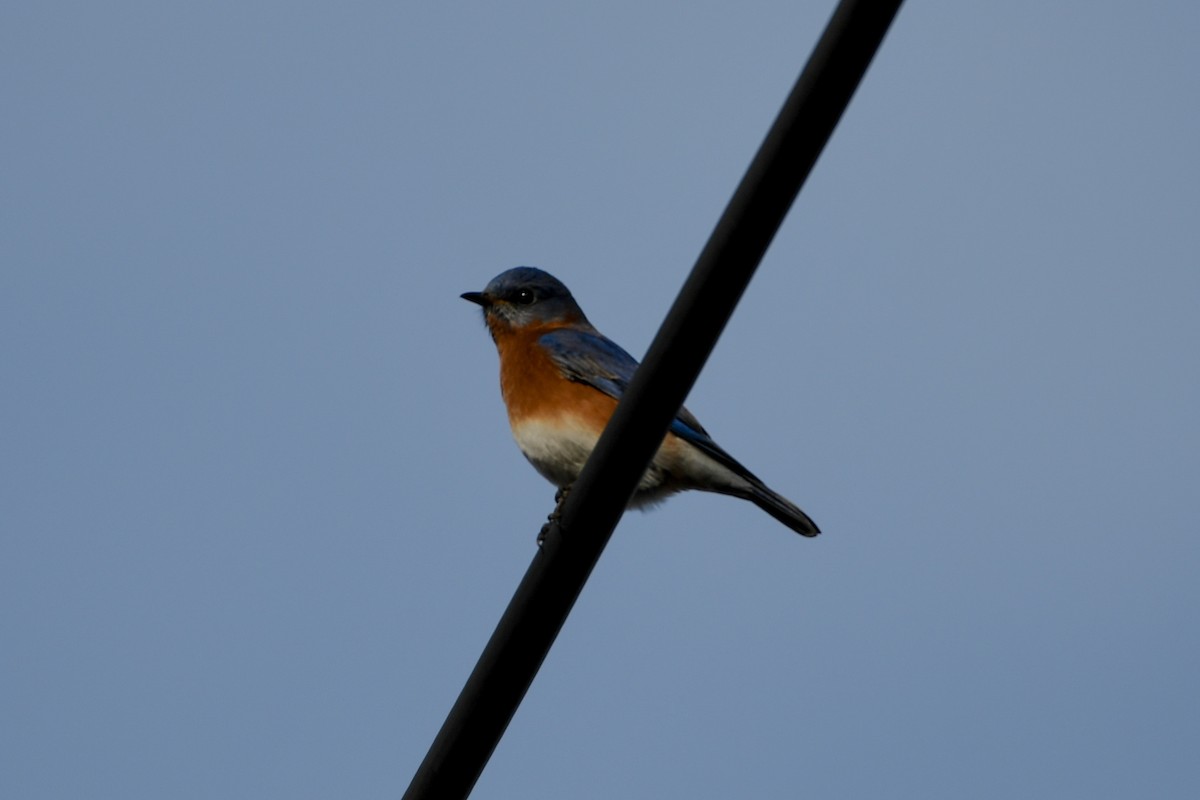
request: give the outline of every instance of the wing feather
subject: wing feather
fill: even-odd
[[[570,380],[589,385],[619,401],[639,364],[626,350],[593,329],[561,328],[542,335],[538,341],[546,350],[554,362]],[[694,415],[685,408],[680,408],[669,429],[672,433],[696,447],[719,463],[745,478],[757,483],[762,483],[753,474],[715,443]]]

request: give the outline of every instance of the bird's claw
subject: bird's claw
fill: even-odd
[[[571,485],[560,486],[556,491],[555,496],[556,505],[553,511],[548,515],[546,524],[543,525],[539,532],[537,539],[537,544],[540,548],[544,542],[550,528],[561,523],[561,514],[564,503],[571,489]]]

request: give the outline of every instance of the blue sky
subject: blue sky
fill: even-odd
[[[495,350],[463,293],[515,264],[540,265],[568,283],[595,325],[636,355],[642,354],[834,6],[827,3],[560,4],[210,3],[199,6],[120,2],[9,4],[0,13],[0,358],[6,379],[0,407],[0,796],[27,798],[396,797],[408,783],[527,565],[554,491],[523,461],[508,432],[498,392]],[[803,541],[745,502],[692,494],[624,520],[478,786],[475,797],[1184,797],[1200,791],[1200,643],[1196,479],[1200,472],[1200,155],[1200,10],[1193,3],[908,3],[687,402],[718,442],[819,522],[826,535]]]

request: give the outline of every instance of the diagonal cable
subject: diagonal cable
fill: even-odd
[[[798,80],[707,243],[565,503],[559,524],[553,525],[404,796],[405,800],[424,800],[467,797],[519,705],[616,526],[634,489],[712,350],[766,250],[860,82],[901,4],[901,0],[844,0],[838,6]]]

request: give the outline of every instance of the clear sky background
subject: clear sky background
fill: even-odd
[[[512,265],[540,265],[565,281],[599,329],[641,355],[830,15],[834,3],[113,3],[6,2],[0,17],[0,790],[4,798],[396,798],[404,790],[532,557],[553,493],[511,442],[498,391],[496,356],[475,308],[458,298]],[[804,541],[746,502],[690,494],[625,519],[475,791],[476,798],[1182,797],[1200,794],[1200,357],[1200,6],[1191,2],[908,2],[688,401],[719,443],[816,518],[826,535]]]

